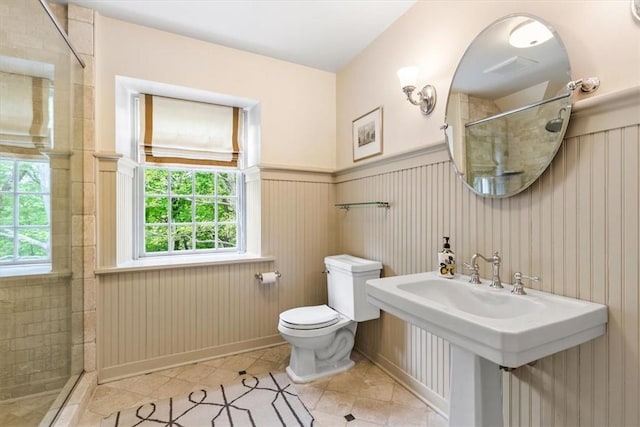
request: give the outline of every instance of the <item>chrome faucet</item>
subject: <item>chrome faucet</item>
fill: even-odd
[[[501,259],[497,251],[493,255],[490,259],[478,253],[476,253],[473,255],[469,264],[465,264],[465,266],[473,271],[472,273],[470,283],[477,284],[481,283],[479,278],[478,269],[477,259],[480,258],[487,262],[492,264],[492,281],[489,287],[498,289],[503,288],[499,274]]]

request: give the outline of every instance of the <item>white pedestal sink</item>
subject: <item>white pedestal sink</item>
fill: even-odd
[[[536,360],[583,343],[604,334],[607,321],[607,309],[604,305],[528,289],[526,295],[510,294],[511,286],[507,285],[504,289],[490,289],[486,283],[479,285],[470,284],[468,276],[459,275],[452,279],[441,278],[434,272],[367,280],[367,300],[381,309],[447,340],[451,343],[451,389],[449,419],[451,426],[502,426],[502,384],[500,366],[515,368]]]

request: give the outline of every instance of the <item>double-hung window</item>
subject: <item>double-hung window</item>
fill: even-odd
[[[51,234],[50,219],[50,178],[48,161],[9,158],[0,156],[0,265],[37,264],[49,263],[51,258],[50,238]]]
[[[138,230],[137,257],[213,252],[240,252],[244,250],[243,226],[244,219],[243,196],[243,176],[238,167],[242,129],[242,111],[238,108],[150,95],[141,95],[136,98],[138,105],[139,128],[136,134],[140,135],[138,147],[139,166],[137,171],[138,191],[137,204]]]
[[[53,82],[47,78],[0,71],[0,267],[13,266],[32,267],[36,265],[46,265],[50,268],[51,258],[51,177],[49,159],[40,152],[52,149],[53,133]]]

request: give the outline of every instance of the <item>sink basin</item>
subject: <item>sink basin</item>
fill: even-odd
[[[452,279],[441,278],[434,272],[369,280],[366,283],[367,301],[381,309],[447,340],[451,343],[449,422],[450,427],[477,427],[486,426],[499,427],[503,426],[502,407],[502,376],[499,366],[514,368],[585,342],[604,334],[607,321],[607,309],[604,305],[527,289],[527,295],[510,294],[512,286],[507,285],[502,289],[491,289],[486,282],[480,285],[469,284],[469,276],[459,275]]]
[[[437,335],[460,347],[504,367],[518,367],[538,359],[580,344],[605,333],[607,318],[607,306],[529,289],[526,296],[510,294],[511,284],[502,289],[490,289],[486,279],[482,285],[469,284],[469,276],[459,275],[452,279],[441,278],[434,272],[416,274],[369,280],[366,287],[368,301],[376,306]]]

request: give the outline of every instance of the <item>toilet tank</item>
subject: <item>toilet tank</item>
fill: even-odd
[[[367,280],[379,278],[382,267],[381,262],[364,259],[344,254],[325,257],[325,264],[327,273],[328,297],[328,305],[335,310],[354,321],[365,321],[380,317],[380,309],[366,302],[366,294],[365,285]]]

